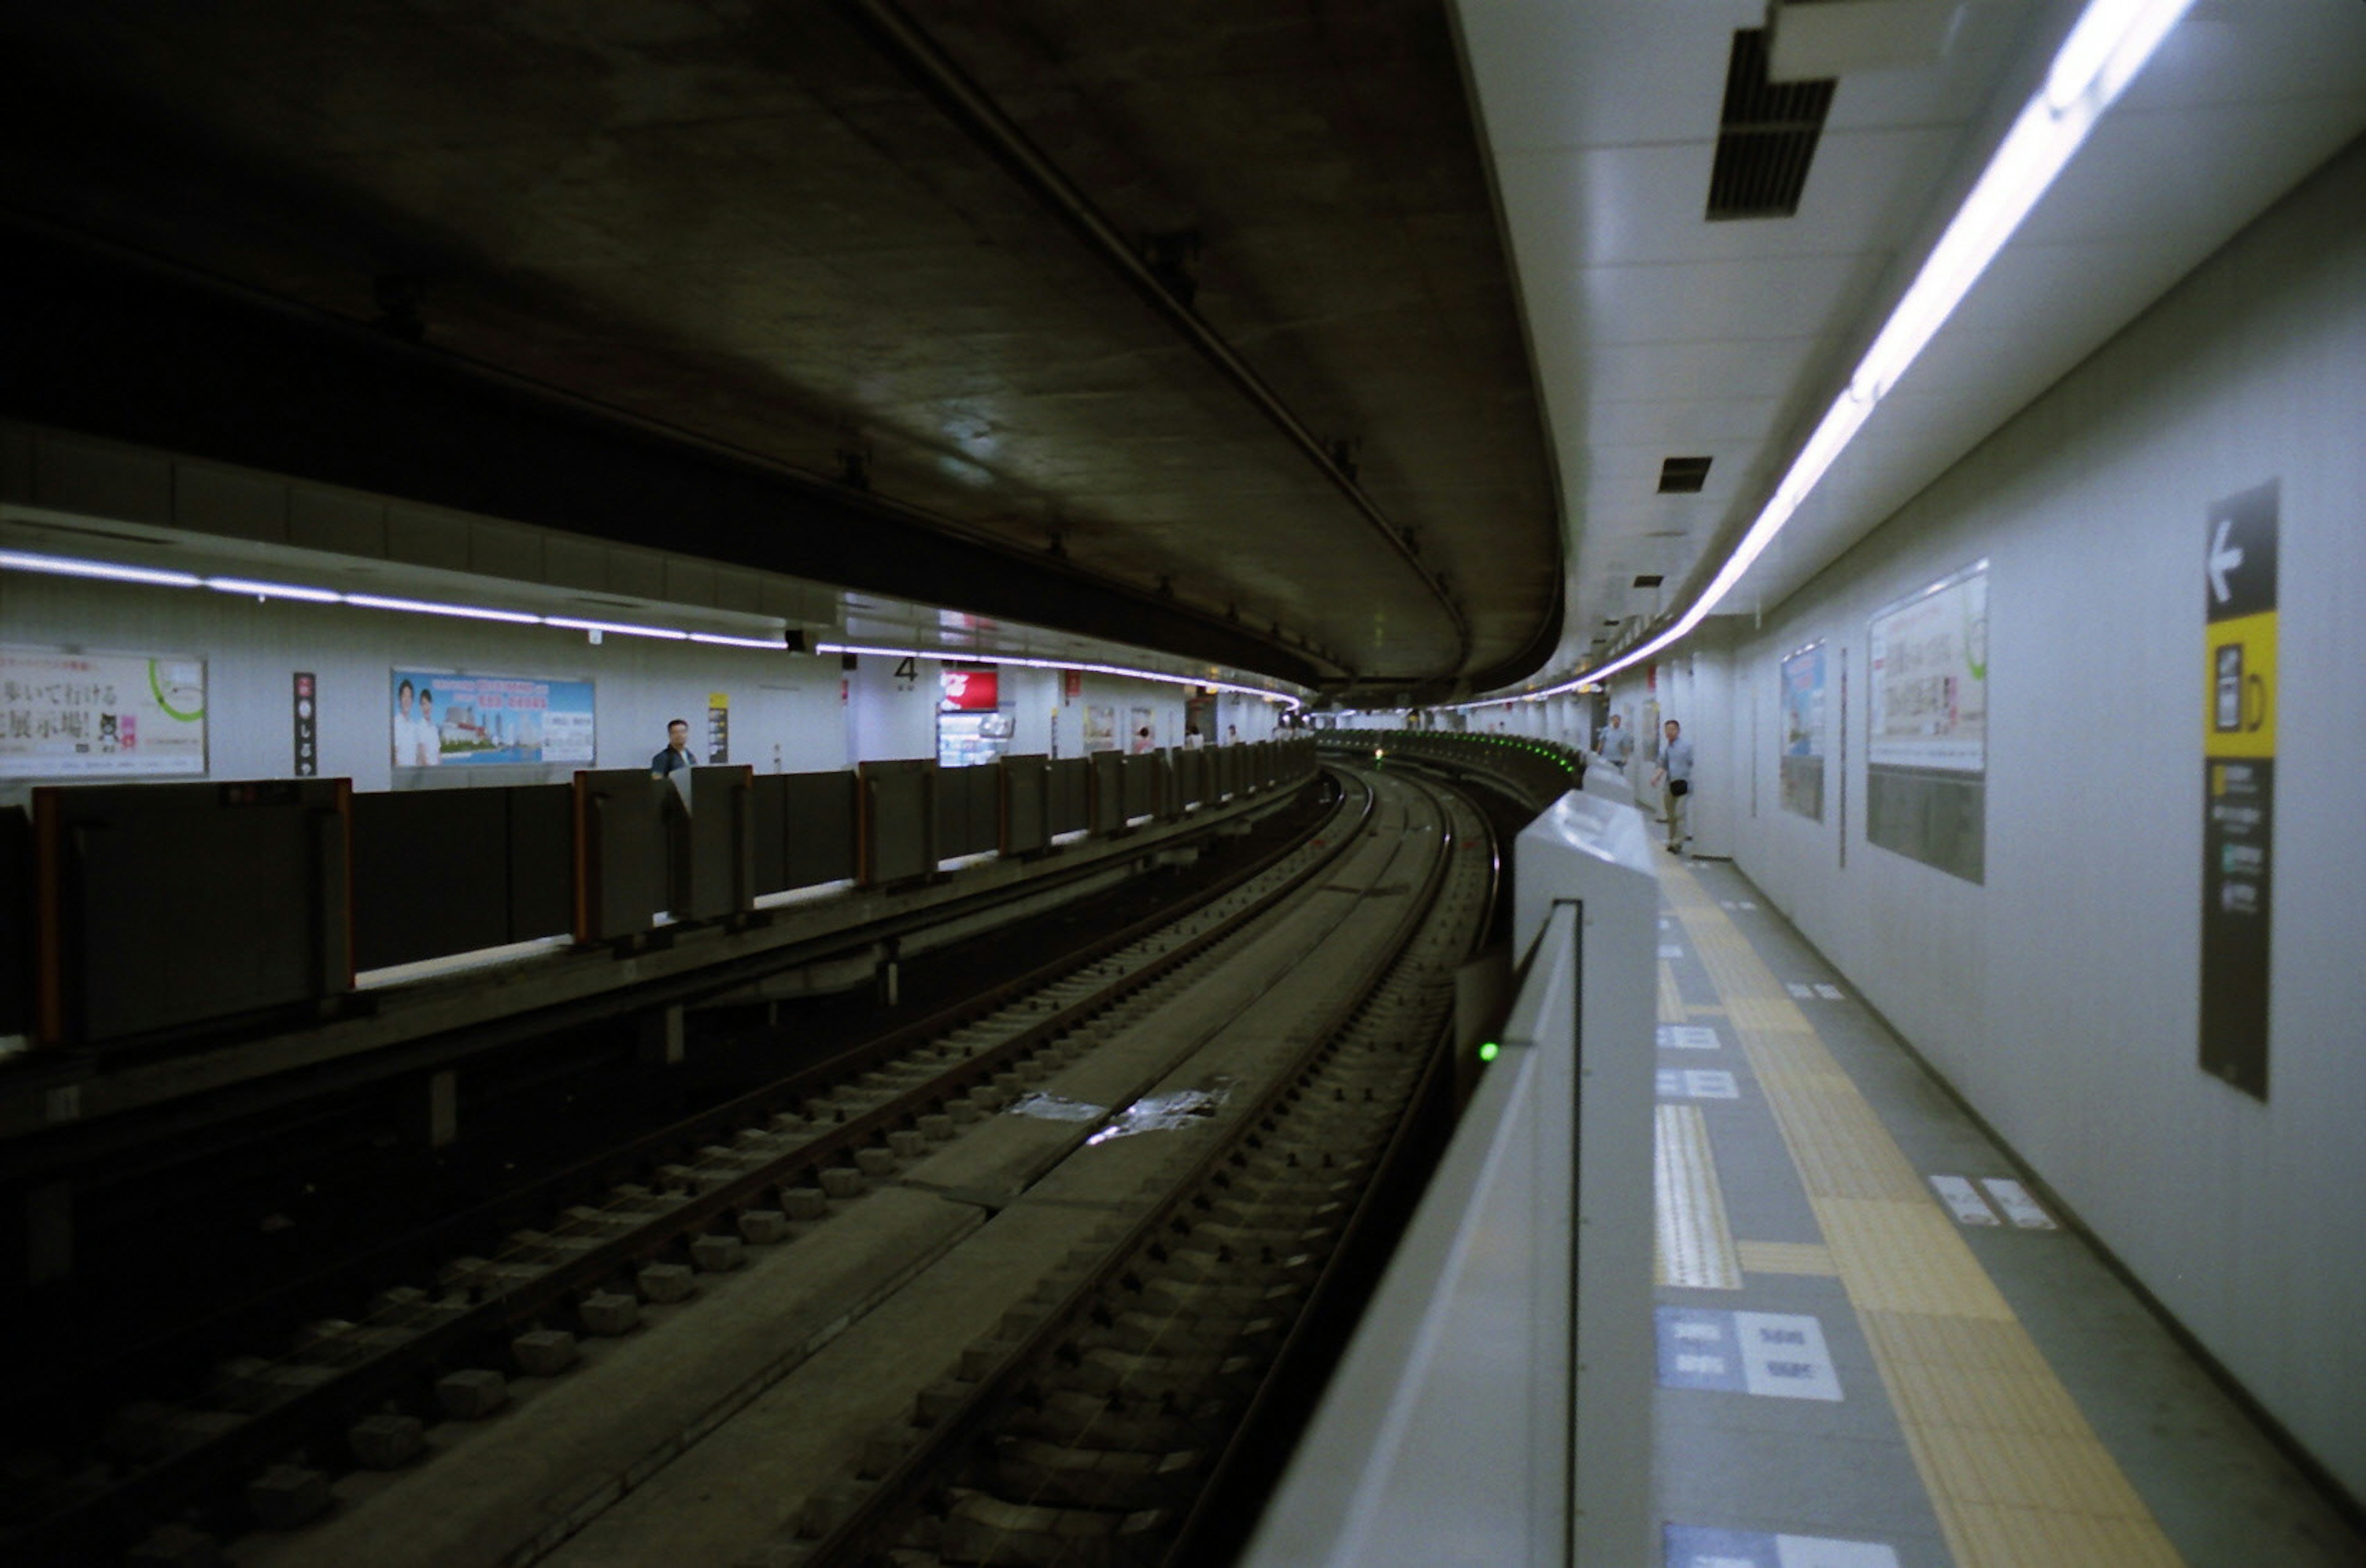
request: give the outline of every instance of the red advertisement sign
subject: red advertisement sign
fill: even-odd
[[[942,671],[942,711],[991,711],[998,708],[998,671],[993,670],[975,671],[948,669]]]

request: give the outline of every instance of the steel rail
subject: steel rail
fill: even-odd
[[[1363,971],[1365,976],[1308,1035],[1309,1042],[1240,1116],[1234,1130],[1185,1172],[1162,1199],[1111,1243],[1099,1260],[1046,1307],[1035,1327],[995,1361],[955,1407],[938,1418],[926,1442],[900,1458],[801,1560],[809,1568],[851,1568],[907,1524],[921,1502],[921,1482],[972,1446],[1031,1367],[1042,1359],[1087,1314],[1095,1296],[1122,1275],[1133,1258],[1250,1139],[1260,1136],[1260,1123],[1293,1093],[1299,1080],[1349,1023],[1423,931],[1453,864],[1451,844],[1443,841],[1406,921]]]
[[[86,1560],[73,1554],[123,1544],[130,1531],[219,1487],[228,1475],[251,1472],[411,1387],[422,1370],[461,1361],[470,1348],[506,1331],[550,1317],[586,1291],[665,1252],[798,1171],[818,1169],[893,1127],[916,1122],[925,1109],[986,1081],[1010,1062],[1196,958],[1324,873],[1354,845],[1375,804],[1369,789],[1349,831],[1335,833],[1325,852],[1233,919],[1175,945],[1108,987],[1052,1012],[1006,1041],[953,1064],[929,1082],[822,1132],[798,1147],[648,1216],[648,1224],[583,1249],[532,1279],[501,1290],[323,1383],[254,1414],[218,1438],[164,1458],[108,1490],[0,1539],[0,1561],[46,1563]],[[636,1142],[629,1156],[613,1151],[570,1169],[569,1179],[638,1167],[685,1145],[699,1146],[725,1126],[743,1126],[773,1106],[807,1098],[826,1078],[844,1081],[841,1066],[858,1058],[857,1074],[890,1055],[882,1042],[875,1042]],[[1042,966],[1064,976],[1176,922],[1172,912],[1148,918],[1094,945],[1094,958]],[[1278,865],[1303,844],[1294,842],[1211,890],[1187,916]],[[887,1038],[918,1044],[917,1023]]]

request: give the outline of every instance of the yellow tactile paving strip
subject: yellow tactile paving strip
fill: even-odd
[[[1786,991],[1687,869],[1663,868],[1662,890],[1707,968],[1808,1192],[1833,1268],[1852,1301],[1958,1568],[2169,1568],[2182,1562],[1957,1231]],[[1741,1244],[1744,1271],[1768,1259],[1775,1244]],[[1662,964],[1662,1018],[1667,1017],[1667,966]]]
[[[1734,1290],[1742,1288],[1742,1269],[1725,1212],[1705,1120],[1697,1106],[1662,1103],[1656,1107],[1655,1148],[1656,1283],[1664,1286]]]

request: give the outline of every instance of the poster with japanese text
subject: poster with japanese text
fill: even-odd
[[[540,763],[591,763],[594,761],[593,684],[584,682],[454,674],[397,669],[391,672],[391,757],[395,767]]]
[[[84,652],[33,649],[0,649],[0,777],[39,779],[200,776],[207,772],[206,662],[197,655]]]
[[[1870,706],[1867,760],[1871,764],[1972,773],[1984,773],[1988,653],[1986,562],[1982,562],[1885,610],[1872,619],[1869,637]]]

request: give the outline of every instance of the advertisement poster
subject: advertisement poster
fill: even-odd
[[[1869,763],[1977,773],[1985,770],[1987,640],[1987,570],[1983,561],[1874,616],[1869,633],[1870,703]]]
[[[1112,705],[1092,705],[1085,707],[1082,729],[1084,750],[1087,753],[1115,750],[1118,746],[1115,709]]]
[[[0,649],[0,777],[41,779],[140,776],[197,776],[207,773],[206,661],[196,656]]]
[[[397,669],[390,675],[392,762],[397,767],[549,763],[590,764],[594,761],[593,688],[592,682],[455,674]]]
[[[941,675],[942,692],[940,712],[991,712],[999,706],[998,671],[992,669],[978,670],[947,667]]]
[[[1134,754],[1145,754],[1157,750],[1152,728],[1152,710],[1144,705],[1130,708],[1127,750]]]
[[[1781,803],[1786,809],[1819,821],[1823,820],[1825,669],[1825,645],[1820,642],[1802,649],[1781,661],[1782,737],[1780,768]]]

